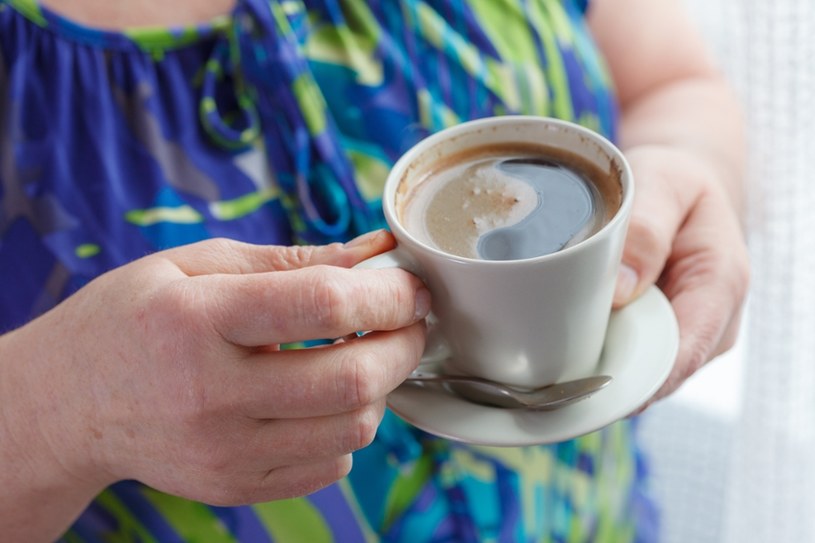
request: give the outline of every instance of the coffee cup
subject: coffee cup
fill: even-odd
[[[386,181],[383,198],[383,212],[397,243],[396,249],[363,262],[360,267],[377,268],[399,266],[423,278],[432,295],[431,327],[424,361],[438,361],[446,373],[471,375],[521,387],[532,388],[593,374],[601,356],[633,198],[633,179],[623,153],[603,136],[576,124],[549,118],[525,116],[499,116],[463,123],[429,136],[407,151],[394,165]]]

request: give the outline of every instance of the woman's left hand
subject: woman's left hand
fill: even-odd
[[[651,401],[668,395],[701,366],[734,345],[749,278],[747,251],[739,218],[744,170],[745,132],[739,100],[714,63],[682,0],[592,0],[588,19],[595,38],[605,56],[618,96],[621,110],[618,140],[633,170],[636,195],[615,302],[618,307],[632,300],[655,282],[672,302],[680,326],[680,345],[677,360],[667,381]]]
[[[749,277],[747,250],[737,212],[716,176],[717,172],[695,154],[666,145],[640,145],[625,152],[636,179],[636,194],[615,301],[618,307],[639,296],[650,285],[656,283],[671,301],[679,324],[681,341],[675,365],[668,379],[651,401],[667,396],[708,361],[732,347],[736,337]]]

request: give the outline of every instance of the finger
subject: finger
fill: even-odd
[[[272,469],[267,472],[261,480],[262,484],[261,489],[268,489],[273,493],[274,499],[289,497],[305,496],[325,487],[341,479],[350,473],[353,463],[353,458],[351,453],[338,458],[312,463],[307,466],[299,465],[285,466]]]
[[[177,492],[184,497],[215,506],[234,506],[278,500],[308,495],[329,485],[348,475],[353,463],[351,453],[338,457],[321,460],[306,464],[279,466],[266,470],[222,478],[215,481],[193,477],[186,482],[191,488],[186,492]]]
[[[425,317],[430,310],[430,294],[418,278],[407,272],[397,268],[378,270],[348,269],[322,265],[293,270],[247,275],[223,275],[199,277],[197,288],[213,327],[226,339],[235,344],[250,347],[287,342],[340,337],[356,331],[369,330],[392,330],[406,326]]]
[[[425,327],[423,322],[418,322],[406,328],[389,332],[372,332],[356,339],[316,349],[306,349],[254,354],[224,374],[224,392],[231,401],[240,406],[245,416],[260,419],[309,418],[353,411],[379,401],[401,384],[418,364],[424,347]]]
[[[733,346],[738,333],[742,312],[740,308],[733,309],[734,305],[730,297],[723,294],[724,284],[711,284],[669,295],[678,323],[680,338],[679,348],[671,372],[659,390],[643,405],[632,414],[641,414],[655,402],[672,394],[689,378],[703,366]]]
[[[722,210],[714,201],[703,200],[690,217],[686,227],[677,238],[675,246],[676,256],[669,261],[668,269],[660,281],[660,286],[671,301],[680,329],[680,346],[675,365],[668,379],[653,399],[666,396],[706,363],[732,347],[738,332],[744,299],[749,281],[749,268],[736,217],[723,221]]]
[[[279,465],[302,465],[338,457],[366,447],[372,442],[384,415],[385,407],[384,398],[355,410],[333,415],[309,418],[287,419],[247,419],[247,428],[235,438],[240,440],[240,450],[233,452],[233,460],[245,470],[270,469],[270,457]]]
[[[666,177],[676,172],[663,173],[660,161],[664,154],[651,148],[640,148],[627,155],[637,183],[621,267],[614,298],[615,307],[621,306],[636,298],[658,279],[671,252],[674,236],[686,219],[687,214],[701,194],[701,185],[697,180],[701,174],[693,171],[683,172],[687,182],[680,184],[670,182]]]
[[[378,230],[361,236],[344,244],[337,243],[321,246],[291,246],[257,245],[226,239],[212,239],[167,250],[161,254],[176,264],[185,274],[192,276],[221,273],[228,274],[240,274],[259,273],[277,270],[289,270],[323,264],[345,267],[350,267],[362,260],[393,248],[395,242],[391,234],[383,230]]]
[[[680,345],[674,365],[667,379],[653,396],[633,414],[640,414],[657,401],[673,393],[690,377],[703,366],[732,347],[738,334],[742,312],[740,308],[731,313],[727,310],[733,305],[714,287],[687,292],[676,296],[672,302],[680,330]]]

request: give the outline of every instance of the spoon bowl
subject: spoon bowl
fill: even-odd
[[[613,377],[605,375],[592,376],[554,384],[534,389],[523,389],[476,377],[443,374],[421,370],[416,370],[407,378],[406,382],[422,385],[429,384],[439,384],[460,396],[475,403],[506,408],[544,410],[554,410],[586,398],[608,385]]]

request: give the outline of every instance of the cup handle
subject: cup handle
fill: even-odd
[[[372,257],[357,264],[353,268],[368,269],[401,268],[422,278],[421,269],[417,262],[406,252],[397,247],[391,250]],[[438,321],[432,310],[426,318],[428,330],[425,348],[421,360],[421,364],[437,364],[450,357],[451,351],[448,343],[439,330]]]

